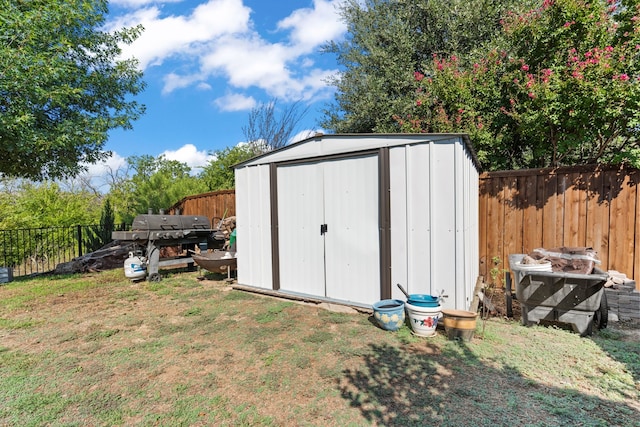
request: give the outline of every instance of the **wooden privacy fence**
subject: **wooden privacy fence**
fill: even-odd
[[[490,277],[492,268],[508,269],[508,254],[527,253],[536,248],[551,248],[563,246],[591,246],[597,252],[604,270],[616,270],[626,274],[630,278],[640,279],[640,253],[637,248],[640,241],[640,224],[637,219],[640,208],[640,196],[637,185],[640,180],[639,170],[623,167],[584,166],[559,168],[484,173],[480,177],[479,223],[480,239],[480,274],[486,278]],[[495,260],[502,262],[496,266]]]
[[[207,216],[211,222],[215,222],[224,217],[235,216],[235,190],[223,190],[188,196],[179,201],[169,208],[169,214],[196,215]],[[218,224],[214,223],[211,225],[215,226]]]

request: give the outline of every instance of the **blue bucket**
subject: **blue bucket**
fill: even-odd
[[[412,305],[420,307],[437,307],[440,305],[439,298],[431,295],[423,294],[410,294],[407,302]]]

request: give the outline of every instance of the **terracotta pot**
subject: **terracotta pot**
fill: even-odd
[[[443,318],[443,322],[447,336],[451,340],[456,339],[460,339],[464,341],[471,341],[475,333],[476,325],[477,313],[464,310],[442,309]]]

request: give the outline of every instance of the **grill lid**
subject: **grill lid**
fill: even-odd
[[[201,216],[173,215],[158,215],[147,214],[143,215],[139,215],[134,218],[131,231],[114,231],[111,238],[115,240],[134,241],[159,240],[170,241],[196,239],[208,235],[212,232],[208,218]]]
[[[184,230],[196,230],[200,229],[205,230],[210,230],[210,223],[207,217],[201,216],[177,215],[153,215],[145,214],[143,215],[139,215],[134,218],[132,226],[132,231]]]

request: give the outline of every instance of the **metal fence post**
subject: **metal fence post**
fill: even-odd
[[[77,227],[78,246],[78,256],[81,256],[82,254],[82,228],[79,224]]]

